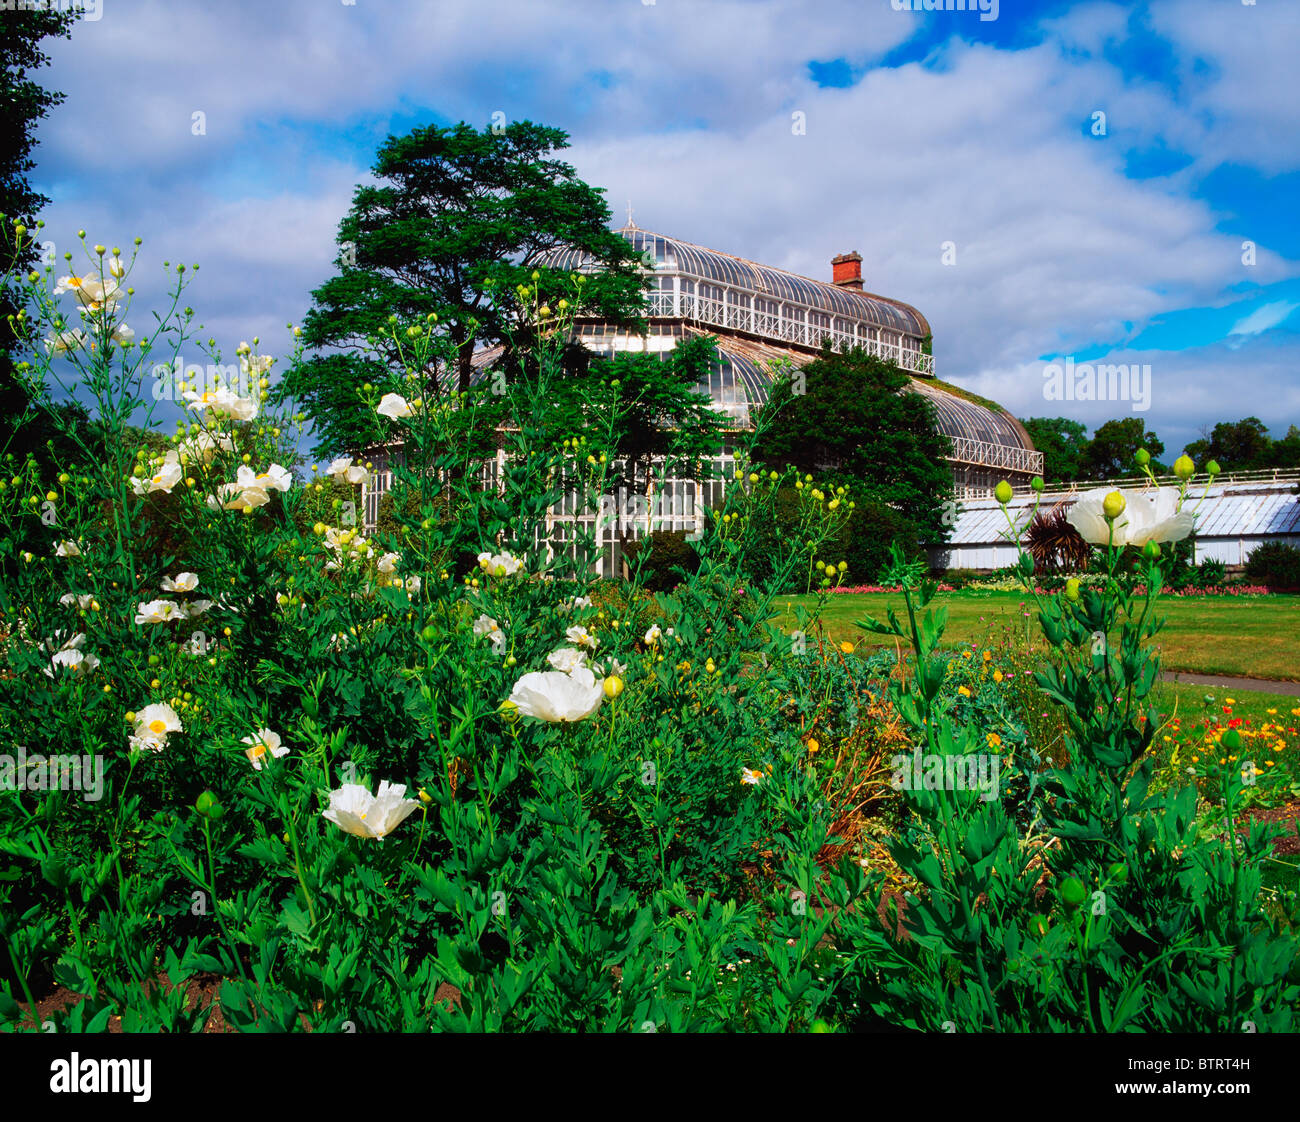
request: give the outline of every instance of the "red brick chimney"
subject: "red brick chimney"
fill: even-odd
[[[838,286],[860,290],[864,287],[861,273],[861,265],[862,257],[858,252],[854,251],[849,253],[837,256],[832,259],[833,275],[833,283]]]

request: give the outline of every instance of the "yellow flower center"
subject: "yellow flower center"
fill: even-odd
[[[166,729],[166,725],[164,721],[160,719],[154,719],[148,726],[151,732],[160,735],[164,733]]]

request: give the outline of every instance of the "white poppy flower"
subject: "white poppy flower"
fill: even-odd
[[[571,643],[582,646],[587,646],[594,650],[598,644],[598,639],[589,633],[585,627],[575,625],[568,628],[566,632],[566,637]]]
[[[422,585],[422,579],[418,576],[409,576],[405,582],[405,590],[409,596],[415,596],[420,592]]]
[[[764,774],[760,770],[746,768],[742,768],[740,782],[744,785],[756,785],[762,782],[764,778]]]
[[[147,706],[136,714],[135,733],[137,737],[151,737],[163,740],[172,732],[183,731],[183,727],[179,717],[171,707],[164,703],[154,703]]]
[[[515,685],[509,699],[519,712],[549,722],[570,722],[582,720],[596,712],[605,696],[601,682],[596,681],[591,669],[577,666],[570,674],[558,671],[536,672],[523,675]]]
[[[85,633],[77,633],[67,639],[67,631],[60,629],[55,631],[51,637],[45,641],[44,646],[46,650],[50,652],[80,649],[84,645],[86,638]]]
[[[382,555],[376,565],[377,571],[381,573],[390,574],[396,571],[397,565],[400,563],[401,557],[400,553],[394,552],[389,552]]]
[[[81,276],[71,275],[59,277],[53,290],[53,295],[61,295],[67,292],[79,290],[83,282]]]
[[[124,346],[134,340],[135,336],[135,332],[124,322],[116,325],[113,329],[111,336],[112,341],[120,346]]]
[[[76,541],[69,540],[61,542],[56,549],[55,555],[61,557],[68,557],[81,556],[81,551]]]
[[[648,645],[656,645],[662,637],[662,631],[659,625],[655,624],[644,634],[644,642]]]
[[[60,356],[87,345],[88,337],[82,329],[71,329],[60,333],[56,336],[45,340],[48,352],[53,356]]]
[[[71,670],[78,676],[96,669],[100,664],[100,660],[93,654],[88,654],[76,649],[64,649],[54,654],[51,660],[53,669],[48,668],[44,671],[46,675],[53,677],[56,670],[61,667],[65,667]]]
[[[160,586],[161,590],[171,592],[189,592],[195,590],[198,585],[198,577],[196,573],[190,572],[181,572],[174,579],[168,576],[163,577]]]
[[[378,414],[388,417],[394,420],[411,416],[413,412],[412,407],[401,395],[394,393],[386,393],[382,398],[376,410]]]
[[[178,460],[168,459],[149,477],[144,479],[134,478],[130,481],[135,495],[143,495],[160,491],[170,493],[183,476],[183,469]]]
[[[185,610],[175,602],[161,599],[158,599],[138,605],[134,620],[136,624],[147,624],[170,622],[186,618]]]
[[[1093,489],[1081,495],[1067,514],[1067,519],[1088,543],[1105,546],[1112,539],[1116,546],[1141,546],[1150,540],[1158,543],[1179,541],[1187,537],[1195,529],[1195,517],[1191,511],[1179,511],[1180,494],[1177,488],[1159,488],[1152,492],[1124,492],[1125,503],[1123,512],[1113,521],[1113,537],[1103,511],[1103,502],[1116,488],[1104,487]]]
[[[249,745],[245,753],[255,770],[261,770],[262,760],[268,756],[275,758],[281,758],[289,753],[290,748],[282,746],[279,735],[268,729],[261,729],[254,735],[242,738],[242,742]]]
[[[321,816],[333,822],[347,833],[360,837],[383,838],[421,805],[417,799],[404,799],[405,785],[394,785],[387,781],[381,781],[377,794],[373,795],[361,784],[345,784],[339,789],[330,792],[330,805]]]
[[[334,460],[327,469],[326,473],[343,482],[351,484],[364,484],[371,478],[369,473],[363,466],[353,465],[352,457],[341,457]]]
[[[555,669],[564,673],[571,673],[576,669],[585,665],[587,656],[586,652],[571,647],[557,649],[547,656],[548,663]]]
[[[208,505],[216,509],[223,508],[233,510],[254,509],[269,503],[270,496],[267,490],[256,486],[245,486],[237,482],[222,485],[218,490],[218,494],[208,498]]]
[[[120,286],[115,278],[110,276],[102,279],[91,276],[84,276],[73,290],[84,307],[91,312],[96,312],[102,308],[115,309],[119,301]]]
[[[132,735],[128,737],[130,750],[135,750],[159,752],[164,751],[166,744],[166,736],[147,733]]]
[[[494,619],[489,617],[482,613],[475,621],[472,626],[473,634],[478,637],[495,632],[499,630],[498,622]]]
[[[494,576],[507,576],[523,571],[523,560],[509,553],[491,554],[484,552],[478,555],[478,562],[483,571]]]
[[[210,410],[214,415],[222,416],[241,421],[250,421],[257,415],[258,405],[254,398],[242,398],[223,385],[200,393],[195,390],[186,390],[182,396],[191,410]]]
[[[200,599],[179,606],[187,618],[194,619],[200,616],[210,609],[213,605],[213,601],[204,599]]]
[[[233,442],[230,437],[223,435],[216,435],[201,429],[195,436],[180,443],[177,448],[178,457],[182,463],[199,462],[210,464],[217,450],[233,451]]]
[[[274,362],[274,357],[267,355],[241,355],[239,362],[241,372],[245,374],[260,377],[269,371]],[[241,349],[247,346],[241,343]]]
[[[236,482],[245,489],[252,488],[265,491],[276,490],[286,493],[292,486],[292,475],[288,470],[277,464],[272,463],[265,472],[256,473],[246,465],[242,465],[238,468]]]
[[[90,609],[94,602],[94,598],[92,594],[77,594],[71,592],[61,595],[59,602],[65,605],[74,605],[80,609]]]

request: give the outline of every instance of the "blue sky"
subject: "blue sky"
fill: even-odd
[[[1278,437],[1300,420],[1300,96],[1300,4],[1292,0],[1182,0],[1129,4],[1004,0],[981,11],[910,11],[904,0],[355,0],[103,1],[98,17],[49,49],[54,62],[40,80],[69,96],[41,127],[34,184],[52,198],[45,231],[61,256],[84,226],[91,241],[124,245],[145,238],[136,272],[137,314],[162,302],[161,261],[198,261],[204,266],[186,297],[226,354],[254,335],[280,354],[335,257],[335,228],[384,137],[432,122],[486,125],[496,111],[561,127],[572,137],[566,157],[587,181],[604,188],[619,225],[631,199],[638,225],[828,280],[832,255],[858,249],[868,289],[917,305],[931,321],[939,376],[1002,402],[1020,417],[1066,415],[1094,426],[1111,417],[1139,415],[1176,451],[1214,421],[1258,415]],[[1060,358],[1151,366],[1151,404],[1045,400],[1044,368]]]

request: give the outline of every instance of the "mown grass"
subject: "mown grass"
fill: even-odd
[[[1281,681],[1300,681],[1300,595],[1271,595],[1263,597],[1164,597],[1157,604],[1167,623],[1154,642],[1161,652],[1162,669]],[[938,601],[948,609],[947,642],[985,643],[1012,634],[1038,652],[1047,648],[1037,622],[1033,599],[1020,592],[964,591],[938,594]],[[847,640],[866,648],[882,645],[854,624],[868,614],[883,618],[888,608],[904,613],[903,598],[899,593],[844,593],[830,596],[821,615],[826,637],[836,642]],[[794,595],[780,598],[777,622],[787,630],[794,628],[794,606],[812,607],[816,596]]]

